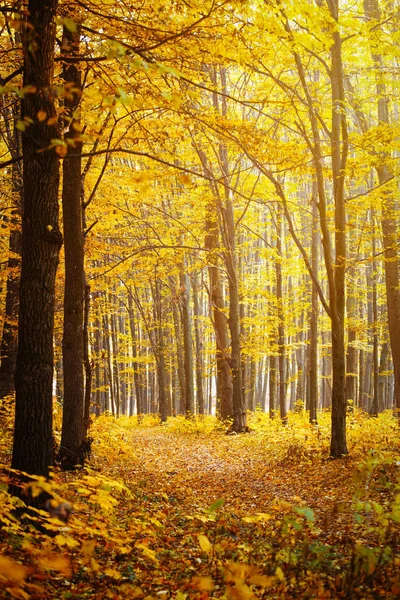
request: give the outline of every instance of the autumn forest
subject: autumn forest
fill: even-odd
[[[400,352],[399,143],[400,5],[394,0],[0,0],[0,470],[0,598],[145,598],[149,599],[394,598],[400,594],[400,485],[399,470]]]

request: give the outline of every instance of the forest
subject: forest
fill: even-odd
[[[289,598],[395,598],[400,596],[400,349],[399,144],[400,4],[391,0],[0,0],[0,598],[126,598],[178,600]]]

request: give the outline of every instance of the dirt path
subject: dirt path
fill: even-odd
[[[207,507],[220,498],[224,498],[226,509],[240,516],[269,511],[274,500],[309,506],[315,511],[317,520],[322,524],[331,523],[330,529],[337,530],[339,523],[344,520],[351,503],[353,488],[352,464],[350,458],[343,461],[316,460],[310,461],[288,460],[286,465],[274,460],[274,455],[257,440],[252,440],[250,436],[204,436],[186,435],[149,428],[142,428],[129,433],[137,459],[128,466],[124,461],[121,465],[124,479],[145,489],[158,491],[177,501],[189,511]],[[332,521],[332,514],[336,515]]]

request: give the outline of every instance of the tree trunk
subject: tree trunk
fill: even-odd
[[[75,140],[79,126],[76,116],[81,94],[81,79],[80,70],[75,62],[64,63],[62,74],[65,87],[68,91],[65,95],[64,104],[64,124],[69,128],[64,138],[68,146],[68,156],[63,162],[63,181],[62,198],[65,256],[64,326],[62,347],[63,351],[64,388],[62,436],[59,457],[64,468],[70,468],[82,461],[82,443],[85,435],[84,410],[84,384],[83,363],[84,359],[83,336],[84,272],[84,240],[82,220],[81,159],[82,143]],[[62,58],[74,59],[79,54],[80,29],[77,25],[77,31],[73,33],[64,26],[62,42]]]
[[[388,370],[388,365],[389,345],[387,341],[382,345],[379,366],[378,394],[378,410],[382,412],[385,408],[385,385],[389,377],[384,373]]]
[[[391,156],[387,153],[382,153],[380,164],[377,168],[378,180],[381,187],[381,225],[383,237],[385,281],[388,316],[388,325],[394,372],[394,389],[396,410],[400,419],[400,292],[399,269],[397,211],[396,203],[397,187],[396,183],[388,185],[386,184],[394,177],[389,167],[384,161]],[[390,125],[389,106],[389,98],[386,92],[385,83],[381,81],[381,73],[385,67],[382,56],[372,49],[371,56],[376,68],[376,93],[378,100],[378,123]],[[378,0],[364,0],[364,13],[368,20],[374,22],[378,25],[381,19],[379,4]]]
[[[177,372],[179,384],[179,403],[177,398],[175,405],[175,410],[176,414],[184,414],[186,403],[186,391],[185,372],[182,335],[181,328],[181,321],[177,302],[173,301],[172,306],[173,320],[174,324],[176,356],[177,366]],[[171,283],[175,286],[175,279],[171,277]]]
[[[15,381],[14,383],[17,352],[17,342],[18,334],[17,327],[19,300],[19,287],[21,263],[21,212],[23,197],[22,169],[20,164],[15,163],[12,168],[12,190],[17,197],[16,205],[12,212],[10,222],[8,272],[6,290],[4,322],[0,348],[0,400],[6,396],[13,393],[15,389]],[[16,117],[19,112],[16,108],[16,100],[10,110],[3,114],[6,124],[7,142],[12,158],[15,158],[21,154],[20,143],[20,134],[13,124],[17,121]]]
[[[345,309],[346,228],[346,223],[344,189],[345,168],[347,159],[348,147],[346,116],[343,109],[344,101],[343,77],[341,47],[342,43],[339,28],[332,33],[333,43],[331,50],[332,71],[331,76],[332,100],[332,123],[331,142],[333,187],[335,211],[334,221],[335,225],[335,260],[332,291],[330,297],[332,344],[332,409],[330,454],[334,458],[338,458],[348,453],[346,439],[345,357],[344,323]],[[337,0],[326,0],[332,17],[337,23],[339,18]]]
[[[22,104],[22,117],[30,119],[31,123],[22,134],[24,168],[23,173],[24,194],[22,224],[22,258],[20,291],[19,334],[15,381],[16,387],[16,405],[12,468],[32,474],[47,476],[49,467],[53,462],[52,415],[53,359],[53,337],[55,290],[55,278],[62,238],[59,228],[58,213],[59,161],[55,150],[48,150],[52,139],[60,137],[56,127],[47,125],[47,119],[56,117],[52,93],[53,75],[57,0],[29,0],[27,15],[28,26],[23,30],[24,75],[23,86],[35,86],[37,92],[25,94]],[[38,119],[38,114],[46,114],[47,118],[42,121]]]
[[[275,418],[276,414],[277,387],[277,357],[274,355],[270,355],[269,359],[270,363],[270,371],[269,386],[269,415],[271,419]]]
[[[110,410],[115,417],[116,412],[115,397],[113,375],[112,358],[110,336],[109,317],[106,311],[103,316],[103,337],[105,349],[106,357],[106,366],[105,368],[106,380],[109,386],[109,400],[107,410]]]
[[[379,364],[378,353],[379,343],[378,326],[379,328],[378,319],[378,308],[377,285],[376,258],[375,260],[376,253],[375,220],[374,211],[371,211],[372,227],[372,254],[373,258],[372,263],[372,294],[373,338],[373,389],[372,404],[370,408],[370,412],[372,416],[378,416],[379,408],[379,394],[378,390],[379,374]]]
[[[218,265],[218,261],[215,250],[218,246],[218,228],[216,211],[214,205],[209,205],[206,223],[206,233],[205,246],[210,252],[208,269],[210,285],[209,290],[212,318],[212,322],[214,327],[216,342],[216,366],[217,388],[217,403],[219,400],[219,412],[222,420],[228,419],[233,416],[232,396],[233,390],[232,378],[229,360],[229,342],[226,317],[224,311],[225,306],[223,297],[221,280]]]
[[[89,327],[90,303],[90,286],[85,284],[84,311],[83,334],[83,343],[84,347],[83,352],[85,375],[85,384],[84,407],[84,439],[86,438],[90,424],[91,392],[92,394],[92,363],[90,359]]]
[[[12,219],[11,227],[12,227],[9,238],[9,247],[11,254],[8,260],[8,272],[6,290],[4,323],[1,341],[0,352],[1,363],[0,366],[0,399],[13,393],[15,388],[14,382],[17,352],[17,342],[18,336],[17,325],[19,301],[19,287],[21,260],[20,258],[21,250],[21,238],[20,225],[16,223],[16,219]]]
[[[185,390],[185,417],[193,416],[195,412],[194,399],[193,357],[192,326],[192,322],[190,308],[190,281],[187,273],[181,273],[180,280],[181,293],[180,298],[182,324],[184,347]]]
[[[309,419],[311,424],[317,424],[318,392],[318,315],[319,311],[318,294],[316,287],[313,282],[312,286],[311,299],[310,332],[309,361]],[[318,277],[318,247],[319,237],[317,225],[318,221],[317,194],[316,183],[314,179],[313,183],[312,204],[312,221],[313,225],[312,229],[311,250],[311,262],[313,271]]]
[[[199,290],[197,275],[195,274],[192,281],[194,319],[195,337],[196,361],[196,396],[198,413],[201,415],[205,415],[205,408],[203,384],[203,349],[202,338],[200,328]]]
[[[278,206],[276,229],[277,242],[276,245],[277,254],[276,259],[276,287],[277,309],[278,333],[278,345],[279,385],[279,400],[280,416],[283,423],[286,424],[287,420],[286,394],[285,351],[285,332],[283,306],[283,294],[282,271],[282,245],[283,227],[281,210]]]
[[[143,398],[140,380],[139,365],[137,361],[138,353],[138,344],[136,332],[136,328],[133,305],[132,291],[128,289],[128,312],[132,346],[133,368],[133,376],[137,407],[137,413],[139,420],[144,413]]]
[[[113,352],[112,351],[113,359],[112,365],[113,371],[114,391],[116,406],[116,414],[118,418],[121,413],[121,391],[120,386],[119,363],[119,348],[117,330],[117,317],[114,311],[110,316],[112,346]],[[110,306],[111,304],[111,297],[110,299]]]
[[[157,367],[159,402],[159,411],[161,419],[161,422],[166,422],[168,415],[168,399],[166,383],[165,350],[164,336],[163,319],[163,301],[161,291],[161,281],[156,277],[155,287],[152,290],[154,303],[156,327],[155,328],[156,335],[155,354],[155,358]]]

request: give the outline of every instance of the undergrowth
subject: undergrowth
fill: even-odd
[[[7,490],[11,441],[11,410],[2,412],[2,428],[5,433],[1,441],[2,478],[0,488],[0,598],[96,598],[199,599],[216,598],[246,600],[268,598],[396,598],[400,593],[400,530],[399,436],[397,422],[388,411],[375,419],[357,410],[348,415],[348,457],[334,461],[329,459],[330,413],[321,413],[318,425],[309,425],[305,412],[290,413],[287,426],[259,411],[248,415],[251,434],[225,435],[227,427],[213,417],[171,418],[162,426],[156,416],[114,418],[107,414],[92,422],[93,456],[85,468],[65,474],[55,469],[50,483],[38,477],[31,491],[35,494],[46,488],[60,502],[67,500],[75,510],[67,525],[41,511],[27,511],[22,501],[9,495]]]

